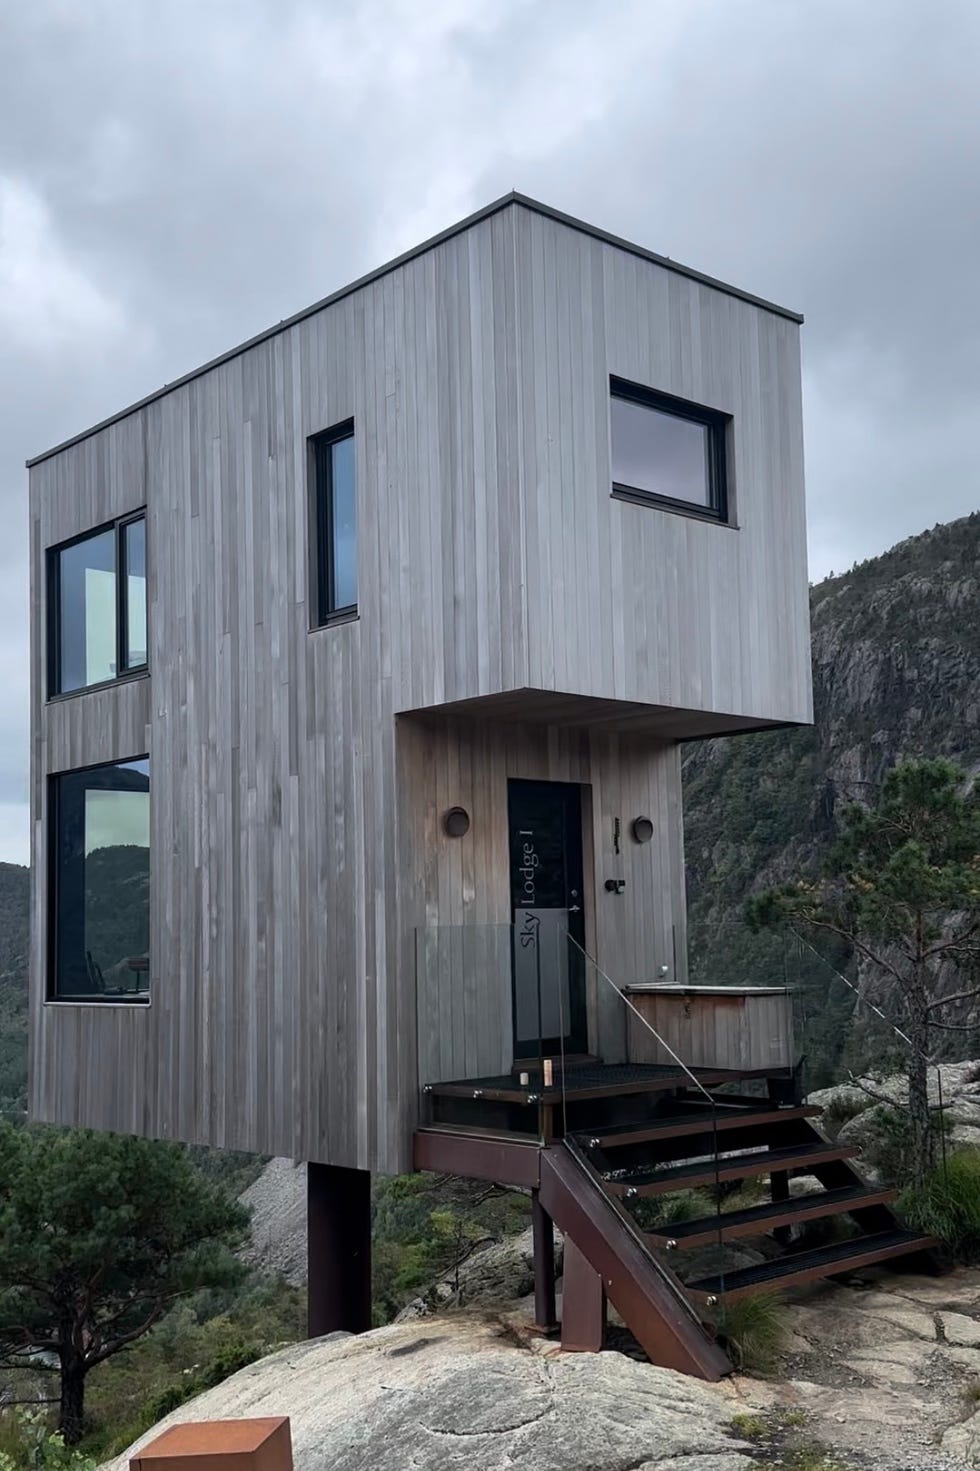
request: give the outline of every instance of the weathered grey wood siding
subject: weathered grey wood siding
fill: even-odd
[[[811,716],[799,334],[796,323],[648,262],[540,214],[521,209],[517,221],[517,273],[523,466],[527,485],[525,529],[530,680],[531,687],[727,714],[806,722]],[[738,529],[610,497],[609,375],[615,376],[733,415],[731,492]]]
[[[605,872],[613,818],[649,809],[664,839],[635,854],[625,902],[597,896],[593,918],[596,955],[617,983],[652,978],[683,944],[678,752],[652,738],[560,728],[414,722],[397,714],[533,688],[745,712],[756,718],[806,718],[807,670],[794,326],[684,277],[682,297],[665,267],[579,246],[569,225],[542,231],[530,211],[515,203],[36,465],[31,472],[33,631],[32,749],[33,895],[31,1102],[35,1117],[388,1170],[407,1169],[416,1098],[415,931],[429,920],[495,916],[506,891],[506,776],[552,775],[589,784],[596,873]],[[151,1005],[44,1005],[48,774],[147,752],[151,759]],[[697,396],[744,414],[751,443],[739,464],[739,532],[608,502],[601,422],[609,370],[640,377],[639,326],[619,340],[632,270],[651,332],[701,316],[707,351],[729,354]],[[43,549],[146,504],[149,548],[150,678],[45,704]],[[307,554],[307,438],[352,416],[356,431],[359,620],[310,632]],[[452,792],[472,792],[474,837],[450,848],[437,825]],[[782,547],[756,523],[777,497],[772,459],[787,465]],[[588,385],[591,429],[574,424]],[[718,557],[711,540],[752,547]],[[601,341],[593,316],[610,296]],[[746,375],[736,398],[716,392]]]
[[[509,1068],[513,1060],[508,930],[511,915],[507,783],[510,778],[580,783],[584,797],[587,951],[602,967],[587,966],[590,1044],[610,1061],[626,1053],[626,1011],[613,989],[666,976],[683,979],[686,948],[679,754],[678,747],[607,733],[447,718],[427,720],[401,719],[397,725],[404,867],[414,882],[405,892],[405,912],[418,926],[421,1081],[483,1075]],[[454,841],[442,832],[440,816],[452,805],[464,806],[472,818],[468,836]],[[631,820],[640,814],[652,817],[655,840],[641,845],[630,836]],[[603,881],[613,877],[627,881],[623,895],[607,894]],[[620,821],[620,853],[614,851],[615,819]],[[487,963],[483,971],[471,961],[482,956]]]

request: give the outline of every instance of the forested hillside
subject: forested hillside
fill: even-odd
[[[26,1010],[29,913],[29,870],[19,865],[0,863],[0,1115],[22,1115],[26,1100],[27,1038]]]

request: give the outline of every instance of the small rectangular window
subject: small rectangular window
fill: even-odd
[[[96,686],[147,666],[146,567],[146,536],[145,513],[107,526],[49,551],[49,695],[65,694]]]
[[[655,502],[666,507],[717,520],[727,520],[726,453],[727,416],[613,378],[611,390],[611,445],[613,494],[626,499]]]
[[[314,485],[313,507],[314,559],[314,580],[316,603],[316,626],[355,615],[357,611],[357,537],[354,426],[349,422],[312,440]]]
[[[145,757],[58,775],[50,780],[50,845],[54,924],[49,995],[52,1000],[146,1001],[149,987],[149,760]]]

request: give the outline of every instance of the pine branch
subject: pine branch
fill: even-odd
[[[926,1009],[930,1011],[962,1001],[980,997],[980,985],[970,989],[938,998],[926,1004]]]

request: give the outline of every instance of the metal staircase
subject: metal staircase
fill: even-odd
[[[642,1200],[696,1187],[718,1193],[719,1185],[768,1176],[770,1198],[726,1213],[721,1199],[716,1210],[699,1218],[636,1228],[647,1249],[697,1310],[723,1294],[726,1303],[747,1294],[850,1273],[898,1258],[919,1257],[919,1265],[926,1265],[935,1240],[903,1227],[891,1208],[898,1191],[867,1184],[854,1165],[857,1149],[828,1142],[812,1121],[820,1110],[802,1105],[775,1106],[757,1099],[732,1099],[721,1092],[695,1099],[682,1089],[648,1120],[568,1135],[562,1144],[580,1163],[583,1179],[631,1213]],[[723,1258],[725,1242],[754,1237],[772,1239],[773,1253],[760,1263],[693,1277],[684,1270],[684,1253],[716,1245]],[[788,1239],[793,1227],[839,1217],[847,1217],[854,1235],[795,1251]],[[815,1177],[822,1189],[793,1197],[788,1181],[800,1175]]]
[[[827,1141],[813,1122],[820,1111],[785,1096],[792,1079],[770,1078],[770,1098],[724,1091],[745,1084],[748,1075],[717,1069],[678,1070],[593,1064],[569,1069],[551,1088],[521,1088],[508,1076],[437,1085],[428,1090],[429,1118],[416,1135],[416,1165],[531,1188],[536,1206],[566,1237],[562,1338],[566,1348],[596,1349],[603,1343],[606,1301],[610,1301],[653,1362],[713,1380],[732,1368],[710,1325],[727,1304],[746,1294],[775,1290],[895,1262],[933,1271],[933,1239],[905,1228],[891,1208],[898,1192],[866,1183],[854,1164],[856,1149]],[[693,1188],[704,1191],[717,1205],[699,1218],[643,1225],[644,1203]],[[846,1216],[852,1234],[815,1245],[794,1237],[794,1228]],[[768,1198],[725,1210],[726,1186],[761,1177]],[[725,1261],[727,1244],[750,1242],[764,1249],[764,1260],[746,1266]],[[800,1174],[815,1178],[821,1188],[793,1196],[789,1181]]]

